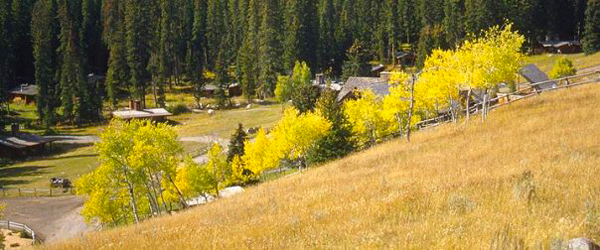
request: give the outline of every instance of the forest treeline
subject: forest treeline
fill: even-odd
[[[225,96],[226,85],[239,81],[246,97],[267,97],[273,95],[278,76],[290,74],[296,61],[306,61],[313,74],[322,72],[339,77],[345,69],[362,69],[343,65],[369,62],[392,63],[400,49],[415,48],[419,65],[433,48],[452,48],[463,40],[466,36],[508,21],[526,38],[526,46],[530,47],[546,37],[563,40],[583,40],[588,52],[600,48],[600,0],[595,0],[0,0],[0,93],[22,83],[35,83],[39,87],[38,112],[45,125],[52,125],[60,119],[71,121],[86,121],[100,118],[103,100],[115,107],[119,98],[141,99],[148,93],[154,93],[157,104],[165,106],[165,85],[175,83],[190,84],[197,98],[208,82],[220,87],[217,96]],[[103,86],[88,83],[87,74],[106,75],[106,82]],[[205,71],[214,72],[214,77],[207,79]],[[360,70],[349,73],[361,74]]]

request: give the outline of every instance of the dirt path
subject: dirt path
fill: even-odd
[[[1,202],[6,204],[5,218],[9,220],[25,224],[31,228],[46,242],[55,242],[65,239],[72,238],[94,229],[86,224],[80,214],[84,201],[83,197],[73,196],[64,196],[66,197],[44,198],[20,198],[0,199]]]

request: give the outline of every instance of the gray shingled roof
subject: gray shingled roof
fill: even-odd
[[[16,87],[9,91],[9,93],[13,94],[28,95],[33,96],[37,95],[38,91],[37,85],[25,85],[25,84]]]
[[[33,134],[25,133],[18,133],[14,134],[10,133],[0,134],[0,144],[11,148],[20,149],[41,144],[52,142],[54,140],[47,139]]]
[[[350,77],[346,82],[342,89],[338,95],[337,100],[340,101],[344,99],[347,95],[352,93],[355,90],[362,90],[369,89],[373,91],[377,95],[384,96],[389,94],[389,82],[385,81],[378,77]]]

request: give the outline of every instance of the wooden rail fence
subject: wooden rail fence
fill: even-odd
[[[72,188],[0,188],[0,193],[1,197],[53,197],[60,196],[71,195],[75,194],[75,190]]]
[[[30,228],[26,225],[21,223],[14,222],[6,220],[0,220],[0,228],[2,228],[14,231],[23,232],[31,236],[32,240],[32,244],[41,243],[40,239],[36,237],[36,233]]]
[[[560,89],[574,87],[592,83],[600,82],[600,71],[595,71],[591,72],[567,77],[547,81],[530,84],[529,86],[510,93],[501,93],[498,97],[474,104],[469,109],[469,114],[476,114],[482,110],[485,105],[490,105],[487,109],[488,111],[522,100],[538,95],[544,92],[548,92]],[[419,122],[416,126],[420,129],[424,129],[429,127],[433,127],[452,121],[452,114],[448,113],[436,117]],[[536,88],[536,86],[554,82],[558,85],[554,88],[540,89]],[[457,110],[462,114],[467,114],[467,108]]]

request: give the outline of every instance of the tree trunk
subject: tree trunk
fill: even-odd
[[[169,181],[175,188],[178,194],[181,203],[184,208],[187,208],[188,206],[182,193],[178,187],[177,186],[172,179],[170,175],[166,174],[168,175],[166,175]]]
[[[466,100],[466,108],[467,106],[466,115],[466,122],[468,123],[470,119],[470,107],[471,109],[470,102],[470,98],[472,93],[472,89],[470,88],[469,88]]]
[[[411,130],[411,122],[413,114],[415,100],[414,99],[414,87],[416,79],[416,78],[413,74],[413,78],[411,82],[411,95],[409,112],[408,114],[406,128],[406,136],[407,142],[410,142]]]

